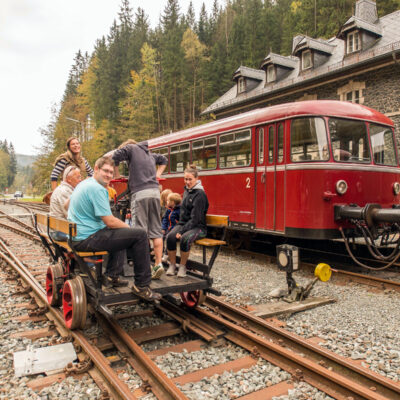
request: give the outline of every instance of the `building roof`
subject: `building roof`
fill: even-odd
[[[300,60],[296,57],[290,56],[284,56],[270,52],[264,59],[260,67],[261,68],[262,68],[270,64],[276,65],[291,69],[294,69],[299,61]]]
[[[369,32],[374,34],[379,37],[382,36],[382,30],[379,23],[375,24],[370,23],[364,20],[358,18],[354,16],[352,16],[341,28],[337,36],[337,37],[342,38],[344,38],[346,32],[355,28],[361,29]]]
[[[362,65],[372,63],[381,58],[400,52],[400,10],[379,18],[374,25],[381,35],[372,46],[366,50],[356,52],[352,54],[346,54],[345,49],[345,41],[337,37],[328,40],[323,44],[328,44],[332,51],[327,61],[321,65],[308,70],[300,71],[300,64],[298,61],[294,67],[286,77],[278,81],[265,85],[266,76],[264,71],[251,69],[249,70],[258,71],[262,79],[258,85],[253,89],[246,93],[237,94],[236,85],[229,90],[212,104],[204,110],[202,114],[207,114],[228,108],[232,106],[260,98],[267,98],[288,88],[306,84],[318,79],[344,71],[355,68]],[[293,58],[272,54],[272,53],[265,58],[262,65],[267,65],[268,57],[272,60],[276,60],[278,65],[284,60],[288,60]],[[311,43],[315,44],[316,39]],[[248,68],[243,66],[239,68]]]
[[[303,38],[302,39],[298,41],[293,50],[292,54],[296,56],[299,52],[305,49],[310,49],[314,50],[328,54],[332,54],[335,46],[328,42],[328,41],[321,39],[317,39],[311,38],[307,36],[303,36]]]
[[[243,77],[257,80],[261,81],[262,79],[263,81],[264,71],[251,68],[245,66],[241,66],[234,72],[233,77],[234,81],[235,80],[240,77]]]

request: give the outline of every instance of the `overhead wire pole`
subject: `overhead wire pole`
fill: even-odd
[[[65,117],[66,119],[74,122],[80,124],[81,130],[81,134],[80,141],[84,141],[86,140],[85,135],[84,123],[83,122],[69,117]]]

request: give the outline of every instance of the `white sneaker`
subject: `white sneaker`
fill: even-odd
[[[174,264],[170,264],[170,265],[166,273],[166,275],[172,276],[175,275],[176,265]]]
[[[177,275],[177,277],[183,278],[181,277],[186,277],[186,266],[184,265],[179,265],[179,269]]]
[[[162,258],[162,262],[165,262],[165,264],[168,260],[168,255],[163,255]]]

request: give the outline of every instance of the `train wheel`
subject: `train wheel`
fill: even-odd
[[[74,278],[66,281],[64,284],[62,299],[63,312],[64,316],[64,321],[67,328],[72,329],[80,328],[83,329],[85,325],[86,321],[87,311],[87,305],[86,292],[84,284],[82,279],[79,275]]]
[[[197,290],[195,291],[185,292],[181,292],[180,295],[183,303],[188,307],[193,308],[198,306],[199,305],[203,304],[206,298],[206,295],[203,290]]]
[[[59,284],[57,286],[57,281],[59,282],[61,277],[63,276],[63,270],[61,266],[57,264],[58,265],[52,265],[48,267],[46,275],[46,295],[49,305],[54,306],[61,306],[61,292],[62,286]]]

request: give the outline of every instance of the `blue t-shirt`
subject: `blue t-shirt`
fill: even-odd
[[[68,214],[68,220],[77,224],[77,235],[72,239],[75,241],[83,240],[95,233],[106,226],[100,217],[112,215],[109,202],[108,191],[92,177],[85,180],[78,184],[71,196]]]

